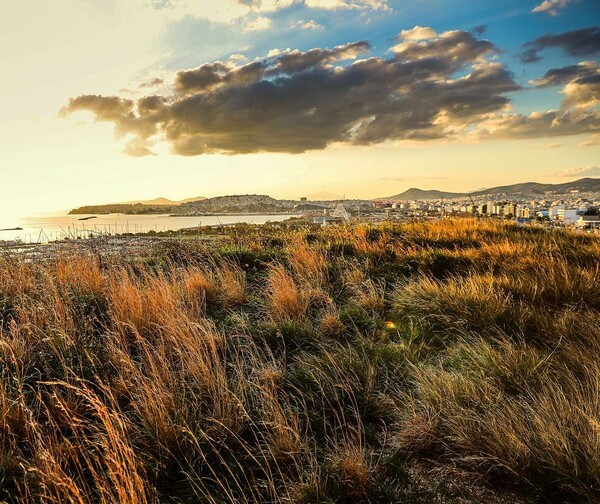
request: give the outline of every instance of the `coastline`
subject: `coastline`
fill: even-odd
[[[292,208],[290,211],[278,212],[221,212],[219,213],[215,212],[205,213],[183,214],[163,213],[147,212],[125,213],[80,213],[70,212],[66,215],[89,215],[106,217],[107,216],[139,216],[172,217],[188,217],[232,216],[246,216],[269,215],[301,215],[301,213],[294,212]]]

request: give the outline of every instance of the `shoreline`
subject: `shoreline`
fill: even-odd
[[[67,215],[71,216],[84,215],[103,216],[101,217],[112,216],[143,216],[166,217],[189,217],[232,216],[247,216],[270,215],[302,215],[293,211],[291,212],[246,212],[224,213],[216,213],[188,214],[153,213],[152,212],[146,213],[72,213],[70,211]]]

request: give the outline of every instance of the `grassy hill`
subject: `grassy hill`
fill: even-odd
[[[16,255],[0,257],[0,437],[0,499],[9,502],[246,503],[482,503],[597,502],[600,497],[600,303],[597,285],[600,260],[600,237],[488,221],[458,220],[441,222],[330,227],[238,226],[216,236],[159,243],[130,255],[93,247],[84,253],[31,261]]]
[[[230,195],[210,198],[192,198],[178,202],[170,206],[164,202],[151,204],[151,202],[114,204],[79,207],[70,211],[69,214],[103,214],[112,213],[135,214],[162,214],[171,213],[177,215],[192,215],[198,213],[249,213],[272,212],[281,212],[292,207],[292,203],[286,200],[278,200],[265,195]]]

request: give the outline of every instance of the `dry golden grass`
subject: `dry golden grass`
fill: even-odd
[[[307,291],[300,289],[291,275],[282,264],[271,266],[269,273],[267,283],[267,299],[269,303],[269,312],[275,321],[280,321],[288,319],[297,320],[305,317],[310,303],[310,299]]]
[[[290,230],[276,226],[236,231],[210,242],[180,241],[131,258],[99,253],[56,257],[33,263],[18,256],[0,257],[0,501],[37,503],[272,502],[456,502],[481,502],[485,502],[594,501],[600,497],[600,238],[485,221],[459,220],[401,225],[388,224]],[[413,468],[426,466],[435,463],[426,478]],[[471,475],[454,482],[458,470]]]

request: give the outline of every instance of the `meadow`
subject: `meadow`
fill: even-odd
[[[30,261],[17,254],[0,255],[0,501],[43,503],[476,503],[597,502],[600,497],[600,237],[490,221],[458,219],[423,223],[334,226],[326,228],[296,225],[237,226],[214,236],[165,241],[134,255],[90,250]]]

